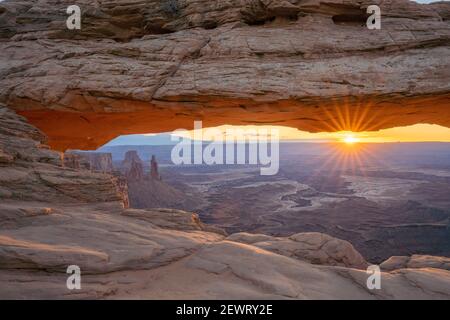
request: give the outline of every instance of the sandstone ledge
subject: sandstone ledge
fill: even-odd
[[[446,270],[450,270],[450,258],[444,257],[440,257],[425,255],[413,255],[409,257],[407,256],[394,256],[383,262],[380,266],[383,270],[390,271],[398,269],[407,268],[415,269],[428,268],[433,268]]]
[[[320,234],[301,234],[288,238],[272,238],[252,244],[244,244],[230,239],[243,239],[243,235],[233,235],[226,239],[222,235],[199,228],[193,228],[188,213],[164,211],[146,211],[155,220],[120,215],[123,209],[112,207],[108,211],[90,206],[55,207],[32,216],[20,214],[19,224],[0,228],[0,297],[9,299],[34,298],[66,299],[89,298],[103,299],[130,298],[209,299],[213,298],[250,299],[392,299],[401,298],[448,299],[450,295],[450,272],[442,269],[417,269],[403,268],[382,273],[382,290],[372,291],[364,289],[367,276],[366,271],[344,266],[334,266],[338,260],[340,265],[353,264],[351,260],[342,260],[350,251],[337,251],[321,248],[314,250],[303,256],[299,253],[310,250],[305,242],[315,245],[325,239],[334,246],[345,242]],[[65,269],[72,264],[80,265],[82,272],[82,291],[68,291],[65,286]],[[1,212],[31,212],[39,203],[15,203],[1,204]],[[162,226],[164,217],[168,217],[170,227]],[[326,260],[313,257],[329,256]],[[173,214],[183,219],[173,220]],[[351,256],[359,255],[354,251]]]

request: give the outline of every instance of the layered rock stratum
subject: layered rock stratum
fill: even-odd
[[[116,178],[106,174],[96,173],[89,170],[77,170],[65,166],[63,154],[52,150],[45,144],[47,139],[43,133],[26,122],[24,118],[18,116],[12,111],[0,104],[0,171],[0,198],[15,201],[25,200],[29,201],[71,203],[123,202],[127,195],[120,192]]]
[[[48,149],[45,136],[22,117],[1,105],[0,116],[0,299],[78,299],[82,298],[101,299],[135,298],[198,299],[224,298],[237,299],[420,299],[450,299],[450,273],[447,259],[438,257],[414,257],[386,262],[381,277],[382,290],[368,290],[366,284],[368,276],[365,269],[368,264],[350,243],[319,233],[303,233],[284,238],[242,233],[227,236],[223,231],[202,223],[196,214],[170,209],[139,210],[125,208],[126,196],[121,193],[113,176],[81,168],[75,169],[66,167],[59,153]],[[81,267],[81,290],[69,290],[66,286],[67,277],[66,270],[70,264]]]
[[[71,150],[63,154],[65,162],[69,167],[76,168],[86,168],[96,172],[111,173],[114,171],[112,156],[110,153],[92,152],[85,152],[79,151]]]
[[[364,131],[426,122],[450,127],[450,19],[450,4],[446,2],[425,5],[406,0],[159,0],[77,0],[82,12],[82,30],[68,30],[66,26],[66,9],[73,1],[6,0],[0,4],[0,101],[22,114],[48,135],[50,146],[57,149],[94,149],[121,134],[171,131],[180,128],[192,128],[194,120],[203,120],[205,126],[224,124],[270,124],[290,126],[314,132],[343,130]],[[380,30],[369,30],[365,25],[367,5],[380,5],[383,25]]]

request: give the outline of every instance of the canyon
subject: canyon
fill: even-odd
[[[243,232],[228,232],[202,221],[198,214],[172,208],[131,209],[128,189],[134,186],[111,172],[112,159],[103,155],[90,155],[88,161],[75,150],[93,150],[121,134],[165,132],[180,128],[191,129],[195,120],[202,120],[205,126],[228,124],[273,124],[290,126],[313,132],[342,130],[365,131],[417,123],[432,123],[450,127],[450,4],[444,3],[421,5],[404,0],[369,1],[343,0],[199,0],[195,1],[119,0],[78,1],[83,13],[82,30],[67,30],[65,11],[71,0],[7,0],[0,3],[0,299],[345,299],[450,299],[449,258],[430,255],[395,256],[381,262],[382,289],[370,291],[366,286],[368,262],[350,242],[318,232],[303,232],[280,236]],[[126,158],[128,180],[145,181],[153,186],[164,184],[166,179],[143,175],[137,155],[130,153]],[[360,25],[368,4],[380,4],[384,24],[381,30],[368,30]],[[79,265],[82,273],[82,290],[68,290],[66,284],[68,265]],[[291,194],[289,201],[300,200]]]
[[[152,182],[148,179],[132,180],[129,188],[130,206],[137,209],[167,207],[198,213],[200,219],[206,223],[223,229],[230,234],[243,232],[269,235],[279,237],[304,232],[321,232],[349,242],[361,253],[368,262],[379,264],[393,256],[432,255],[450,257],[450,202],[448,198],[450,191],[450,145],[446,143],[406,143],[343,145],[332,143],[280,142],[280,172],[274,176],[260,176],[260,165],[174,165],[171,161],[172,145],[108,145],[98,150],[112,157],[114,165],[119,170],[122,166],[122,160],[130,151],[146,160],[141,167],[146,171],[139,176],[151,175],[150,159],[156,158],[161,160],[160,171],[163,177],[162,183]],[[147,139],[148,143],[161,140],[157,135]],[[242,143],[240,147],[250,152],[250,146]]]

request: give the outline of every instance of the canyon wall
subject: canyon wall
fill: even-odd
[[[0,199],[5,200],[54,202],[63,203],[86,203],[109,202],[123,203],[127,196],[120,191],[116,178],[105,174],[91,172],[86,169],[82,170],[65,167],[62,153],[51,150],[45,144],[47,139],[43,133],[26,122],[26,120],[0,104]]]
[[[83,167],[95,172],[110,173],[114,172],[112,157],[111,153],[91,152],[85,152],[70,150],[72,151],[65,152],[64,155],[65,162],[69,162],[67,165],[70,167],[78,168]]]

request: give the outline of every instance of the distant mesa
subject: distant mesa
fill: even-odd
[[[121,164],[121,171],[127,179],[129,181],[139,181],[144,179],[144,170],[143,163],[138,154],[136,150],[131,150],[126,153],[124,159]]]
[[[196,206],[196,202],[192,199],[188,197],[182,192],[163,182],[159,170],[159,166],[155,155],[152,155],[148,166],[141,158],[137,150],[128,150],[124,155],[123,160],[113,163],[112,154],[110,153],[72,150],[63,154],[62,160],[64,168],[69,168],[77,170],[88,170],[92,172],[104,173],[108,173],[114,176],[116,188],[122,196],[125,207],[138,208],[157,208],[162,207],[185,208],[192,208]]]
[[[81,151],[75,150],[71,150],[64,153],[63,158],[63,165],[66,167],[76,169],[85,169],[90,170],[96,172],[107,173],[111,173],[114,171],[112,157],[112,153],[88,152]]]
[[[127,150],[124,156],[124,160],[120,162],[116,162],[117,168],[121,176],[127,181],[127,189],[129,197],[129,204],[131,208],[139,209],[154,208],[164,208],[168,207],[178,209],[192,209],[198,206],[198,201],[199,200],[187,195],[182,191],[174,187],[163,181],[159,170],[159,166],[155,155],[151,155],[149,163],[149,172],[145,162],[141,158],[136,150]]]
[[[158,164],[155,156],[153,154],[150,161],[150,172],[147,176],[144,169],[144,163],[136,150],[131,150],[126,152],[125,157],[121,164],[120,169],[121,173],[126,177],[128,181],[154,180],[162,181],[162,179],[158,168]]]

